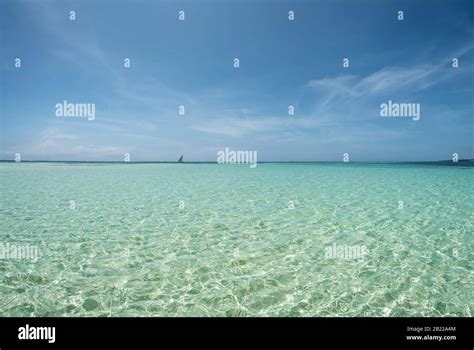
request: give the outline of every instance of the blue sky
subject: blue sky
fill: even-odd
[[[461,158],[474,158],[473,112],[474,74],[474,3],[470,1],[375,1],[246,1],[22,1],[0,0],[1,46],[0,159],[13,159],[17,151],[26,160],[123,160],[123,153],[130,153],[132,161],[177,160],[182,153],[188,161],[216,161],[216,152],[227,147],[237,150],[258,150],[258,161],[340,161],[346,151],[354,161],[449,160],[454,152]],[[76,103],[96,103],[96,118],[92,121],[82,118],[59,118],[55,116],[55,104],[65,101]],[[421,119],[379,117],[380,104],[389,101],[421,104]],[[186,21],[178,21],[178,10],[185,10]],[[131,58],[131,68],[123,68],[123,58]],[[69,21],[69,10],[76,10],[76,21]],[[404,21],[397,21],[397,10],[404,10]],[[180,104],[187,108],[184,117],[177,114]],[[14,60],[21,57],[23,67],[15,69]],[[295,21],[288,21],[288,10],[295,11]],[[452,68],[452,58],[459,58],[459,69]],[[295,116],[288,115],[288,105],[295,105]],[[343,69],[342,58],[350,58],[350,66]],[[240,68],[233,68],[233,58],[240,58]]]

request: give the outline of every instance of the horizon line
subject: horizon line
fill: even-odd
[[[17,161],[9,159],[0,159],[0,162],[5,163],[20,163],[24,162],[33,163],[114,163],[121,164],[125,163],[136,164],[144,164],[148,163],[163,164],[220,164],[216,161],[189,161],[180,163],[177,161],[139,161],[97,160],[25,160]],[[451,163],[455,164],[461,162],[474,162],[474,158],[466,158],[464,159],[460,159],[456,162],[450,159],[446,160],[407,160],[391,161],[387,160],[365,161],[350,161],[346,162],[342,161],[318,161],[320,160],[302,161],[281,160],[273,161],[259,161],[256,163],[330,163]],[[232,165],[244,165],[247,163],[236,163]]]

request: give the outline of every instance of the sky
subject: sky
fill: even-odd
[[[474,158],[474,1],[409,0],[405,1],[374,0],[274,1],[252,0],[134,1],[48,1],[0,0],[0,159],[13,160],[18,152],[23,160],[122,161],[126,152],[132,161],[176,161],[183,153],[185,161],[216,161],[217,151],[225,149],[258,151],[258,161],[341,161],[343,153],[349,153],[351,161],[423,161],[451,159],[454,152],[461,158]],[[420,105],[421,119],[380,117],[380,105],[389,101],[397,103],[414,103]],[[95,119],[56,116],[56,105],[62,102],[95,104]],[[185,21],[178,20],[180,10],[185,11]],[[124,67],[124,58],[130,58],[130,68]],[[288,20],[288,11],[294,11],[294,20]],[[15,67],[15,58],[21,58],[21,67]],[[343,67],[343,58],[349,58],[349,67]],[[288,105],[294,106],[294,116],[288,113]],[[185,115],[179,115],[179,106],[185,106]],[[76,20],[70,21],[70,11],[75,11]],[[452,66],[453,57],[458,59],[458,68]],[[234,58],[239,58],[240,67],[234,67]],[[405,18],[397,20],[400,9]]]

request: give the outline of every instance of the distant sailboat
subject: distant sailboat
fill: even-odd
[[[182,154],[178,161],[178,163],[183,163],[183,156]]]

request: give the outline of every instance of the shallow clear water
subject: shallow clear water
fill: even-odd
[[[38,246],[38,259],[0,259],[0,316],[108,316],[409,316],[473,316],[474,168],[399,164],[259,164],[255,170],[243,165],[185,164],[118,164],[0,163],[0,243],[18,246]],[[359,257],[328,256],[327,247],[338,246],[365,247],[367,253]]]

